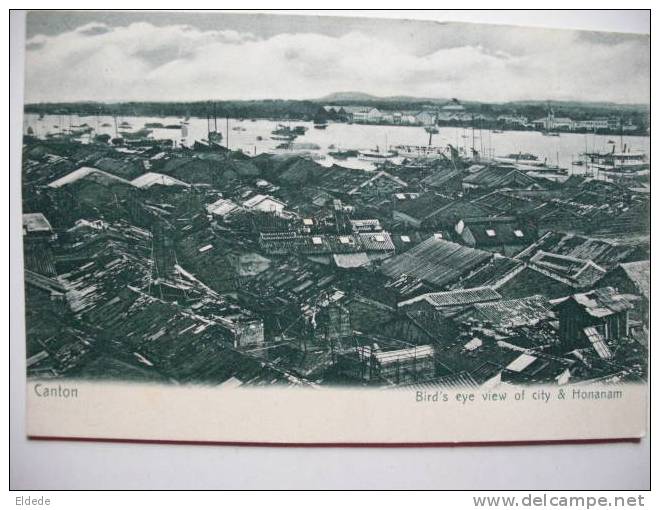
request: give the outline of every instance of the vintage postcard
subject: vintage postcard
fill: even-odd
[[[213,12],[50,12],[28,13],[22,165],[23,248],[26,338],[11,338],[26,345],[27,427],[29,437],[262,444],[421,444],[628,439],[642,438],[646,429],[650,275],[650,45],[646,35],[353,17]]]

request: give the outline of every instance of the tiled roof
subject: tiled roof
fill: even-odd
[[[461,178],[465,172],[465,170],[461,168],[448,168],[440,171],[436,171],[422,180],[421,183],[430,187],[441,187],[451,181],[455,179]]]
[[[590,342],[601,359],[612,359],[612,354],[603,337],[598,331],[595,327],[587,327],[582,330]]]
[[[467,247],[454,243],[431,237],[405,253],[394,257],[385,262],[382,267],[382,273],[391,278],[398,278],[404,275],[410,276],[438,287],[442,287],[457,280],[491,258],[491,253]]]
[[[395,210],[417,219],[423,219],[431,215],[435,212],[449,205],[455,201],[451,198],[433,193],[426,193],[415,199],[409,200],[400,200],[396,202]]]
[[[539,251],[528,261],[534,268],[547,271],[562,278],[566,278],[577,286],[583,287],[592,285],[602,277],[607,271],[591,261],[568,256],[549,253],[543,251]]]
[[[587,312],[594,317],[599,318],[631,309],[633,306],[624,296],[618,293],[612,287],[605,287],[585,293],[575,294],[572,297],[576,302],[584,307]]]
[[[403,302],[398,306],[404,306],[418,301],[423,300],[436,307],[446,307],[467,305],[481,302],[498,300],[502,297],[498,292],[490,287],[475,288],[425,294]]]
[[[363,182],[348,192],[349,195],[355,194],[359,192],[362,188],[368,187],[376,181],[380,179],[385,179],[390,181],[398,187],[406,187],[407,183],[401,179],[390,174],[384,171],[379,171],[374,175]]]
[[[46,218],[42,213],[25,213],[22,218],[23,224],[23,228],[27,230],[27,232],[49,232],[53,230],[49,222]]]
[[[362,252],[351,254],[334,254],[333,258],[337,266],[343,268],[353,268],[366,266],[370,265],[370,260],[366,253]]]
[[[209,213],[221,216],[225,216],[230,214],[238,209],[238,205],[232,201],[228,199],[220,199],[215,202],[207,206],[207,210]]]
[[[495,213],[506,214],[520,214],[526,211],[534,208],[539,205],[539,201],[530,198],[517,196],[508,190],[498,190],[476,199],[472,202]]]
[[[511,167],[491,166],[480,171],[469,175],[464,178],[463,182],[469,184],[487,188],[492,188],[503,187],[514,183],[527,185],[531,185],[536,182],[534,179],[519,171]]]
[[[620,264],[621,269],[623,270],[638,289],[641,295],[648,299],[650,298],[650,261],[646,260],[647,261],[640,261]]]
[[[518,260],[506,257],[495,257],[486,265],[476,271],[460,283],[462,288],[472,288],[496,285],[513,273],[521,270],[524,264]]]
[[[149,188],[155,185],[190,187],[190,185],[184,182],[169,176],[162,174],[150,172],[133,179],[131,182],[134,186],[141,188]]]
[[[480,303],[473,305],[473,310],[466,311],[465,316],[474,317],[492,323],[495,328],[513,328],[525,325],[531,325],[543,320],[553,317],[548,300],[544,296],[538,295],[529,297],[517,299],[497,301],[492,303]]]
[[[613,266],[622,261],[638,248],[633,245],[623,245],[600,239],[596,239],[578,235],[548,232],[535,243],[515,257],[521,260],[529,260],[536,252],[541,250],[547,252],[577,258],[575,259],[589,260],[606,269]]]
[[[387,252],[394,251],[395,247],[388,232],[362,233],[358,234],[336,235],[321,234],[315,235],[301,235],[294,232],[280,232],[278,233],[261,233],[259,243],[264,250],[272,252],[294,252],[304,254],[344,254],[364,252]]]
[[[427,345],[423,345],[409,348],[390,351],[372,351],[372,354],[381,365],[385,365],[413,359],[420,359],[434,356],[434,350],[433,346]]]
[[[478,388],[479,385],[469,372],[465,371],[462,371],[457,373],[448,375],[429,381],[416,383],[409,385],[402,386],[402,389],[410,390],[425,389],[431,390],[436,389],[453,389],[474,388]]]
[[[78,181],[81,180],[90,180],[105,185],[119,184],[131,186],[131,182],[98,169],[90,167],[82,167],[50,183],[48,186],[52,188],[60,188]]]
[[[475,240],[476,246],[491,246],[528,244],[533,241],[536,236],[532,228],[513,217],[488,217],[486,218],[468,218],[464,220],[464,227],[468,228]]]

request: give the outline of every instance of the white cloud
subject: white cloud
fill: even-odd
[[[502,27],[495,36],[492,29],[482,37],[473,31],[462,41],[452,26],[451,43],[425,54],[383,36],[353,32],[337,37],[315,33],[280,34],[267,38],[257,38],[253,34],[229,30],[203,30],[187,25],[156,26],[142,22],[120,27],[110,27],[102,23],[92,23],[56,36],[35,36],[28,41],[26,98],[27,102],[91,100],[199,100],[210,99],[315,98],[336,91],[357,90],[377,95],[413,95],[433,97],[458,97],[471,100],[502,101],[521,99],[579,99],[624,102],[647,102],[649,93],[649,49],[647,40],[642,38],[623,38],[605,43],[582,37],[575,31],[534,31]]]

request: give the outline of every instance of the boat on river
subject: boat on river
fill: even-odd
[[[541,159],[540,157],[536,155],[531,153],[526,153],[520,152],[518,153],[514,153],[508,154],[504,156],[494,157],[495,161],[501,163],[521,165],[534,166],[542,166],[546,164],[546,161]]]
[[[438,146],[426,145],[399,145],[395,146],[398,155],[409,158],[420,158],[431,159],[443,157],[447,157],[447,148]]]
[[[371,161],[381,161],[392,158],[396,157],[398,154],[398,152],[390,150],[381,151],[378,146],[373,150],[358,150],[358,159],[366,160]]]
[[[620,174],[638,174],[647,173],[650,169],[650,163],[647,156],[643,151],[633,150],[624,143],[622,150],[616,151],[614,144],[611,152],[588,152],[583,155],[587,161],[589,166],[601,172]]]

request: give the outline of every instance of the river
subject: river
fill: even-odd
[[[420,126],[395,126],[330,123],[325,130],[315,129],[312,123],[299,121],[285,122],[267,120],[229,119],[217,119],[217,130],[223,134],[223,146],[229,136],[229,147],[253,156],[261,153],[285,152],[275,148],[283,142],[271,139],[271,133],[278,125],[301,126],[308,128],[305,134],[297,138],[294,142],[318,145],[320,149],[309,151],[316,154],[320,164],[328,166],[334,163],[349,167],[371,169],[374,163],[354,158],[336,160],[327,154],[334,150],[382,149],[403,145],[428,145],[429,134]],[[440,127],[438,134],[433,135],[432,144],[442,146],[451,144],[469,153],[472,146],[486,156],[504,156],[514,153],[531,153],[548,162],[569,169],[569,173],[581,173],[583,168],[571,165],[584,151],[611,150],[613,140],[619,148],[620,141],[635,150],[644,151],[648,156],[650,149],[650,138],[645,136],[628,136],[563,133],[559,136],[546,136],[536,131],[506,131],[497,133],[486,130],[473,130],[457,127]],[[37,137],[86,124],[94,129],[95,133],[115,136],[115,120],[109,116],[47,115],[40,119],[37,114],[26,114],[24,118],[24,133],[30,126]],[[172,140],[178,145],[191,146],[195,140],[207,139],[207,120],[203,118],[189,118],[187,126],[187,136],[179,129],[154,128],[151,137]],[[148,123],[159,123],[165,125],[181,124],[182,119],[177,117],[126,117],[117,117],[117,124],[128,123],[127,131],[135,131],[144,127]]]

